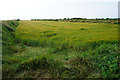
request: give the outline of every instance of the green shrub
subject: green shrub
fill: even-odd
[[[108,44],[102,44],[102,45],[97,48],[96,48],[94,53],[96,57],[95,59],[96,61],[97,67],[100,69],[103,76],[103,77],[108,78],[114,78],[112,77],[117,78],[118,78],[120,73],[118,71],[118,55],[119,57],[118,50],[118,46],[116,44],[112,45]]]

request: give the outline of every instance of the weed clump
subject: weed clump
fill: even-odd
[[[82,28],[79,30],[86,30],[88,29]]]
[[[49,33],[45,35],[48,37],[56,36],[56,33]]]
[[[40,77],[44,76],[46,73],[50,75],[52,75],[50,76],[54,78],[57,77],[55,78],[60,77],[60,75],[59,71],[61,67],[63,64],[61,64],[61,62],[56,61],[52,59],[50,59],[46,57],[43,56],[42,58],[37,57],[33,59],[30,59],[20,64],[19,68],[18,66],[18,71],[22,71],[20,70],[25,71],[27,71],[27,73],[23,75],[25,76],[23,77],[30,76],[31,74],[28,73],[32,73],[30,72],[33,71],[33,72],[35,71],[37,71],[35,72],[40,71],[38,75],[37,73],[38,76],[35,76],[38,77],[39,76]],[[35,73],[32,74],[33,75],[35,75],[37,74]]]

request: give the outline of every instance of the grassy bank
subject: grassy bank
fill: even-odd
[[[11,54],[15,52],[16,51],[12,46],[16,44],[15,41],[15,33],[16,27],[20,24],[16,21],[2,21],[2,46],[3,52],[3,56],[6,54],[12,53]]]

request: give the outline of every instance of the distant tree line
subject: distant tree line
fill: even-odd
[[[117,21],[120,19],[116,18],[96,18],[92,19],[82,18],[65,18],[61,19],[30,19],[33,21],[60,21],[71,22],[75,22],[88,23],[107,23],[120,24],[120,21]]]
[[[30,19],[33,21],[59,21],[59,19]]]

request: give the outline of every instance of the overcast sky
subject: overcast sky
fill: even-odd
[[[52,19],[59,18],[70,18],[74,17],[89,18],[107,18],[105,17],[112,18],[117,18],[118,16],[118,1],[120,0],[0,0],[0,20],[16,19],[20,18],[19,19],[27,20],[32,19],[43,19],[54,18]]]

